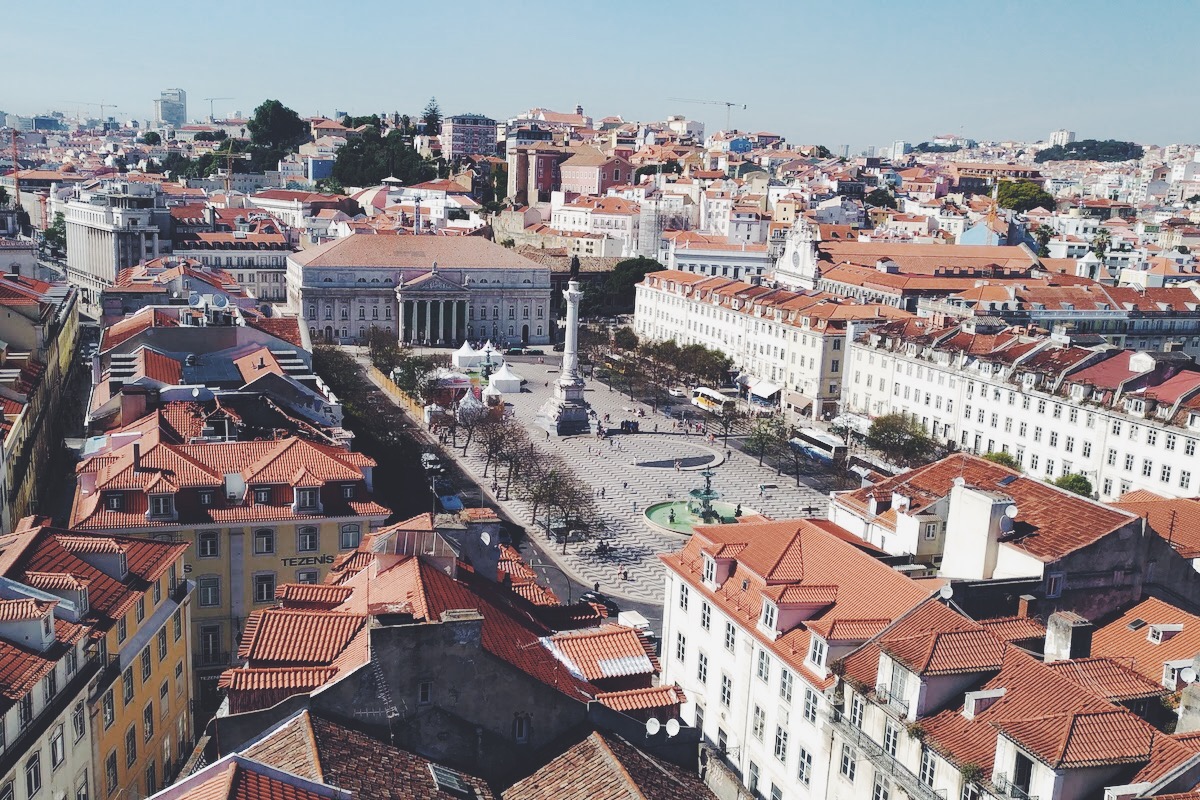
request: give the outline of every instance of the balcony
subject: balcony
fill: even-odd
[[[1027,790],[1020,787],[1013,783],[1007,774],[1002,773],[998,773],[993,782],[995,786],[1002,794],[1015,800],[1038,800],[1037,796],[1030,795]]]
[[[120,674],[119,657],[115,655],[108,655],[102,661],[98,655],[93,657],[99,666],[95,683],[91,685],[89,695],[89,702],[94,702],[108,687],[112,685]]]
[[[936,790],[920,781],[918,777],[864,732],[850,723],[848,719],[835,708],[829,720],[831,725],[843,740],[855,747],[859,753],[867,758],[881,775],[887,775],[912,800],[946,800],[945,790]]]
[[[890,687],[886,686],[877,686],[875,690],[876,698],[885,708],[890,713],[905,719],[909,712],[909,705],[906,701],[894,695]]]
[[[194,584],[185,579],[179,579],[170,589],[169,594],[169,598],[178,604],[182,604],[194,586]]]
[[[226,667],[230,666],[231,653],[227,651],[208,651],[194,654],[193,659],[193,664],[195,668],[203,668]]]

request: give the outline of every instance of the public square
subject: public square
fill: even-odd
[[[659,603],[662,599],[662,573],[657,554],[682,548],[687,536],[652,530],[642,516],[647,505],[666,500],[686,498],[690,490],[704,487],[703,468],[714,468],[713,488],[722,493],[722,501],[742,505],[745,514],[759,513],[775,519],[810,515],[824,516],[827,498],[823,493],[767,467],[759,467],[756,460],[731,447],[728,452],[719,436],[711,446],[703,434],[686,434],[675,427],[675,420],[608,388],[605,384],[588,378],[585,397],[602,420],[609,415],[608,429],[615,432],[602,442],[594,436],[548,437],[536,423],[537,412],[554,393],[559,357],[546,355],[544,365],[531,358],[509,363],[513,370],[528,381],[520,394],[505,395],[504,400],[516,419],[528,428],[535,446],[560,454],[593,489],[606,530],[602,535],[612,550],[597,554],[597,537],[561,546],[544,546],[544,550],[577,581],[590,586],[598,583],[604,593],[635,602]],[[484,458],[472,446],[464,458],[461,449],[449,451],[484,490],[490,492],[490,478],[483,478]],[[497,502],[534,537],[546,536],[533,522],[530,506],[515,498]],[[638,421],[639,434],[619,433],[621,420]],[[639,407],[645,416],[637,417]]]

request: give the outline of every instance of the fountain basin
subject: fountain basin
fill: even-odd
[[[673,500],[652,504],[645,509],[643,517],[648,526],[658,531],[684,535],[691,535],[695,526],[707,524],[729,524],[736,523],[738,519],[735,515],[737,504],[718,501],[710,503],[715,516],[706,522],[699,514],[700,503],[696,501]],[[757,512],[743,505],[742,510],[742,517],[755,515]],[[671,522],[671,511],[675,513],[675,521]]]

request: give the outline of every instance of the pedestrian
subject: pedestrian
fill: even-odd
[[[765,491],[766,487],[765,484],[760,484],[759,487],[759,494],[760,498],[764,497],[765,495]]]
[[[638,509],[638,505],[637,501],[633,501],[632,505],[633,509],[633,513],[636,514]]]
[[[653,432],[656,433],[658,432],[658,425],[659,424],[655,423],[653,428]]]
[[[546,439],[549,440],[550,438],[550,433],[548,429],[546,432]]]
[[[601,487],[600,492],[600,496],[602,499],[605,498],[606,494],[606,489],[605,487]]]
[[[623,484],[623,489],[627,490],[628,488],[628,481],[624,481]]]

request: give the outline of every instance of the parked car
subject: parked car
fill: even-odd
[[[520,347],[509,347],[504,352],[505,355],[524,355],[524,349]]]
[[[461,499],[457,496],[453,494],[438,496],[438,503],[442,510],[448,513],[456,513],[464,510],[464,505]]]
[[[538,356],[544,355],[544,350],[536,348],[527,348],[523,350],[523,355]]]
[[[434,477],[431,483],[431,487],[434,494],[439,497],[454,494],[455,490],[453,484],[447,479],[440,477]]]
[[[423,453],[420,458],[421,464],[424,470],[428,473],[438,473],[442,471],[443,467],[441,460],[435,453]]]
[[[677,386],[668,389],[668,394],[674,398],[685,398],[689,396],[688,390],[685,387]]]
[[[615,618],[620,611],[618,604],[608,596],[600,592],[589,590],[580,595],[580,601],[598,605],[606,609],[607,614],[611,618]]]

